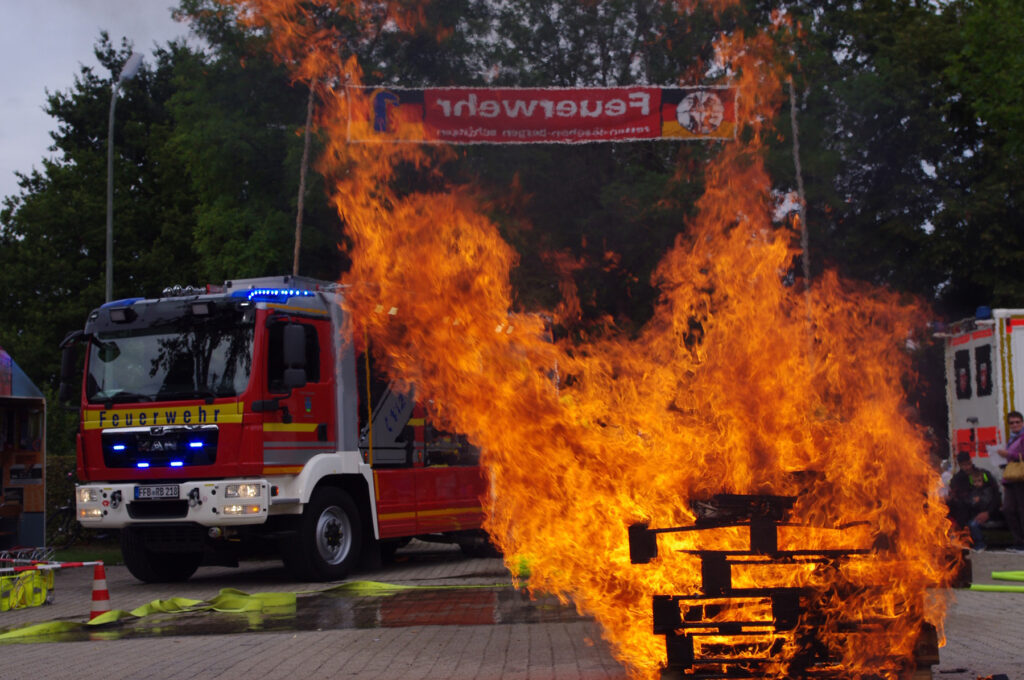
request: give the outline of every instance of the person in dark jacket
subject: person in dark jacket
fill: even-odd
[[[999,485],[990,473],[974,465],[969,453],[961,452],[956,456],[960,470],[951,478],[950,485],[949,504],[951,517],[958,526],[969,529],[972,540],[973,550],[986,550],[981,527],[991,519],[998,510],[1001,502]]]

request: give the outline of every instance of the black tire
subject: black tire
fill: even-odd
[[[303,512],[294,535],[284,542],[282,555],[285,565],[297,579],[305,581],[328,581],[344,579],[359,561],[363,545],[363,530],[360,515],[356,505],[346,491],[335,487],[322,487],[316,490]]]
[[[394,562],[398,550],[406,545],[411,541],[408,537],[401,539],[392,539],[382,540],[378,542],[381,562],[385,564]]]
[[[501,552],[491,541],[489,536],[485,533],[475,535],[460,537],[457,542],[463,554],[468,557],[477,558],[490,558],[501,557]]]
[[[126,528],[121,531],[121,550],[126,567],[135,578],[146,583],[161,583],[182,582],[188,580],[201,564],[203,556],[202,552],[158,552],[148,549],[140,532],[136,529]]]

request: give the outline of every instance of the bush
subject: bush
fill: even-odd
[[[67,539],[61,530],[64,519],[64,512],[62,508],[69,505],[73,507],[74,503],[74,490],[77,479],[76,474],[76,460],[74,456],[52,454],[47,456],[46,467],[46,543],[51,546],[64,544]]]

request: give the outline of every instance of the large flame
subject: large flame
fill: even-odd
[[[700,566],[695,555],[671,548],[736,547],[748,539],[739,528],[674,535],[649,566],[630,563],[626,527],[641,520],[656,528],[693,524],[691,501],[723,493],[797,496],[792,515],[811,529],[780,532],[779,543],[794,548],[871,550],[841,571],[798,567],[785,570],[736,569],[736,584],[801,586],[819,589],[825,621],[868,617],[886,624],[833,644],[845,675],[873,673],[881,651],[908,666],[919,627],[925,618],[940,625],[946,602],[928,589],[949,582],[947,522],[921,429],[908,418],[901,382],[912,368],[903,343],[924,324],[921,309],[890,292],[853,284],[827,272],[806,292],[784,281],[795,255],[792,230],[772,224],[770,184],[759,153],[763,121],[771,120],[782,93],[767,34],[721,36],[716,45],[720,68],[735,75],[742,141],[725,144],[706,169],[706,188],[697,212],[655,271],[661,297],[653,317],[637,337],[611,332],[585,345],[549,341],[541,314],[517,312],[509,276],[517,257],[468,189],[398,195],[390,185],[397,166],[410,163],[426,169],[448,150],[405,144],[346,144],[349,107],[366,108],[340,85],[361,82],[356,61],[336,58],[341,40],[318,24],[316,11],[385,25],[415,20],[415,11],[394,12],[388,3],[235,0],[246,20],[268,27],[276,52],[295,67],[296,78],[317,86],[328,147],[319,167],[333,181],[332,198],[352,240],[347,306],[362,323],[391,374],[414,383],[436,417],[480,446],[491,485],[487,527],[510,566],[529,563],[529,587],[558,594],[598,620],[616,655],[636,678],[653,677],[665,661],[664,640],[651,633],[651,596],[700,590]],[[779,653],[778,678],[784,675],[788,647]]]

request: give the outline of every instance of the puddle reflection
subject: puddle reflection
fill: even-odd
[[[300,596],[294,606],[271,608],[258,612],[228,612],[200,611],[172,614],[157,614],[106,625],[99,628],[84,626],[79,630],[12,640],[5,644],[124,639],[147,637],[267,632],[386,628],[449,625],[494,625],[520,623],[574,622],[582,619],[571,605],[563,605],[553,596],[538,596],[532,599],[528,593],[506,586],[459,588],[421,588],[403,589],[368,595],[358,591],[340,589]]]

